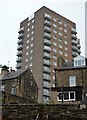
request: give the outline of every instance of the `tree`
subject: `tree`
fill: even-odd
[[[2,65],[2,70],[5,70],[9,72],[9,66],[8,68],[5,64],[3,67]]]

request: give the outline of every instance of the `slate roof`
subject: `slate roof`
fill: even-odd
[[[1,80],[8,80],[17,78],[19,76],[27,70],[17,70],[19,71],[14,71],[10,72],[6,75],[0,79]]]

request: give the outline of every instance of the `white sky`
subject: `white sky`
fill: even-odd
[[[81,0],[70,0],[70,2],[67,0],[30,0],[32,1],[26,0],[0,0],[0,64],[4,65],[8,65],[8,61],[10,61],[9,66],[15,68],[16,62],[15,63],[17,56],[16,58],[17,49],[16,51],[17,47],[18,35],[18,30],[20,26],[20,22],[27,18],[28,17],[32,14],[37,10],[43,6],[45,6],[51,9],[67,18],[76,23],[77,33],[78,38],[80,38],[81,42],[81,50],[83,57],[85,54],[85,1]]]

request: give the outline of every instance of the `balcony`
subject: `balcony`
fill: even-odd
[[[19,39],[18,42],[18,44],[22,44],[23,43],[23,39]]]
[[[49,59],[51,59],[51,55],[48,53],[44,53],[44,58]]]
[[[50,84],[45,84],[44,82],[43,87],[44,88],[50,88]]]
[[[75,28],[71,28],[71,32],[77,34],[77,32]]]
[[[78,51],[78,47],[73,45],[72,48],[72,50],[77,51]]]
[[[50,93],[49,92],[45,92],[44,90],[43,95],[46,96],[50,96]]]
[[[21,56],[22,55],[22,51],[18,51],[17,54],[17,56]]]
[[[16,62],[21,62],[22,61],[22,57],[18,57],[16,60]]]
[[[81,52],[80,48],[79,50],[78,48],[78,54],[82,53]]]
[[[81,48],[81,45],[79,44],[76,46],[79,48]]]
[[[44,25],[45,25],[49,27],[51,27],[52,23],[50,21],[46,20],[44,21]]]
[[[45,31],[49,33],[51,32],[51,28],[50,28],[46,26],[44,27],[44,31]]]
[[[78,44],[77,40],[74,40],[73,38],[72,43],[72,44],[77,45]]]
[[[18,63],[17,65],[17,69],[20,69],[21,67],[21,63]]]
[[[44,63],[43,64],[47,66],[51,66],[51,62],[48,60],[44,60]]]
[[[50,15],[46,13],[45,12],[44,18],[50,21],[52,19]]]
[[[72,52],[72,56],[75,57],[79,54],[78,53],[73,51]]]
[[[51,45],[51,41],[47,40],[49,39],[44,39],[44,44],[49,45]]]
[[[23,49],[23,45],[18,45],[17,50],[19,50]]]
[[[44,51],[49,52],[51,52],[51,48],[48,46],[44,46]]]
[[[25,34],[22,33],[18,35],[18,39],[23,39],[23,35]]]
[[[51,69],[46,67],[44,67],[43,70],[43,72],[50,74],[51,73]]]
[[[18,32],[19,33],[23,33],[24,31],[24,27],[23,27],[19,29]]]
[[[73,39],[77,39],[77,36],[74,34],[72,34],[72,37]]]
[[[46,32],[45,34],[44,32],[44,37],[50,40],[51,39],[51,35],[50,34]]]
[[[43,78],[45,80],[50,81],[51,79],[50,75],[48,76],[44,75]]]

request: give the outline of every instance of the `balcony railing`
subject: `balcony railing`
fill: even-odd
[[[24,27],[23,27],[19,29],[18,32],[19,33],[25,32],[24,31]]]
[[[46,80],[50,81],[51,79],[50,75],[48,76],[45,75],[44,74],[43,79]]]
[[[21,67],[21,63],[18,63],[17,65],[17,69],[20,69]]]
[[[77,45],[78,44],[77,40],[74,40],[73,38],[72,43],[72,44]]]
[[[51,35],[50,34],[46,32],[45,34],[44,32],[44,37],[48,39],[51,39]]]
[[[71,28],[71,32],[76,34],[77,32],[75,28]]]
[[[72,37],[73,39],[77,39],[77,36],[74,34],[72,34]]]
[[[50,88],[50,84],[45,84],[44,82],[43,87],[46,88]]]
[[[16,62],[21,62],[22,61],[22,57],[18,57],[16,60]]]
[[[23,35],[25,34],[22,33],[18,35],[18,39],[23,39]]]
[[[78,47],[73,45],[72,48],[74,51],[78,51]]]
[[[51,52],[51,48],[48,46],[44,46],[44,51],[49,52]]]
[[[75,58],[78,54],[79,55],[78,53],[73,51],[72,54]]]
[[[23,45],[18,45],[17,50],[21,50],[23,47]]]
[[[18,51],[17,54],[17,56],[21,56],[22,55],[22,51]]]
[[[43,72],[50,73],[51,73],[51,69],[49,68],[44,67],[43,70]]]
[[[52,19],[50,15],[46,13],[45,12],[44,18],[50,21]]]
[[[18,42],[18,44],[22,44],[23,43],[23,39],[19,39]]]
[[[47,60],[44,60],[44,65],[51,66],[51,62]]]
[[[46,96],[50,96],[50,93],[49,92],[45,92],[44,90],[43,95]]]
[[[46,20],[44,21],[44,25],[46,25],[50,27],[52,24],[50,21]]]
[[[51,33],[49,32],[51,32],[51,28],[46,26],[44,27],[44,31]]]
[[[48,53],[44,53],[44,58],[49,59],[51,59],[51,55]]]
[[[47,40],[49,39],[44,39],[44,44],[49,45],[51,45],[51,41]]]

